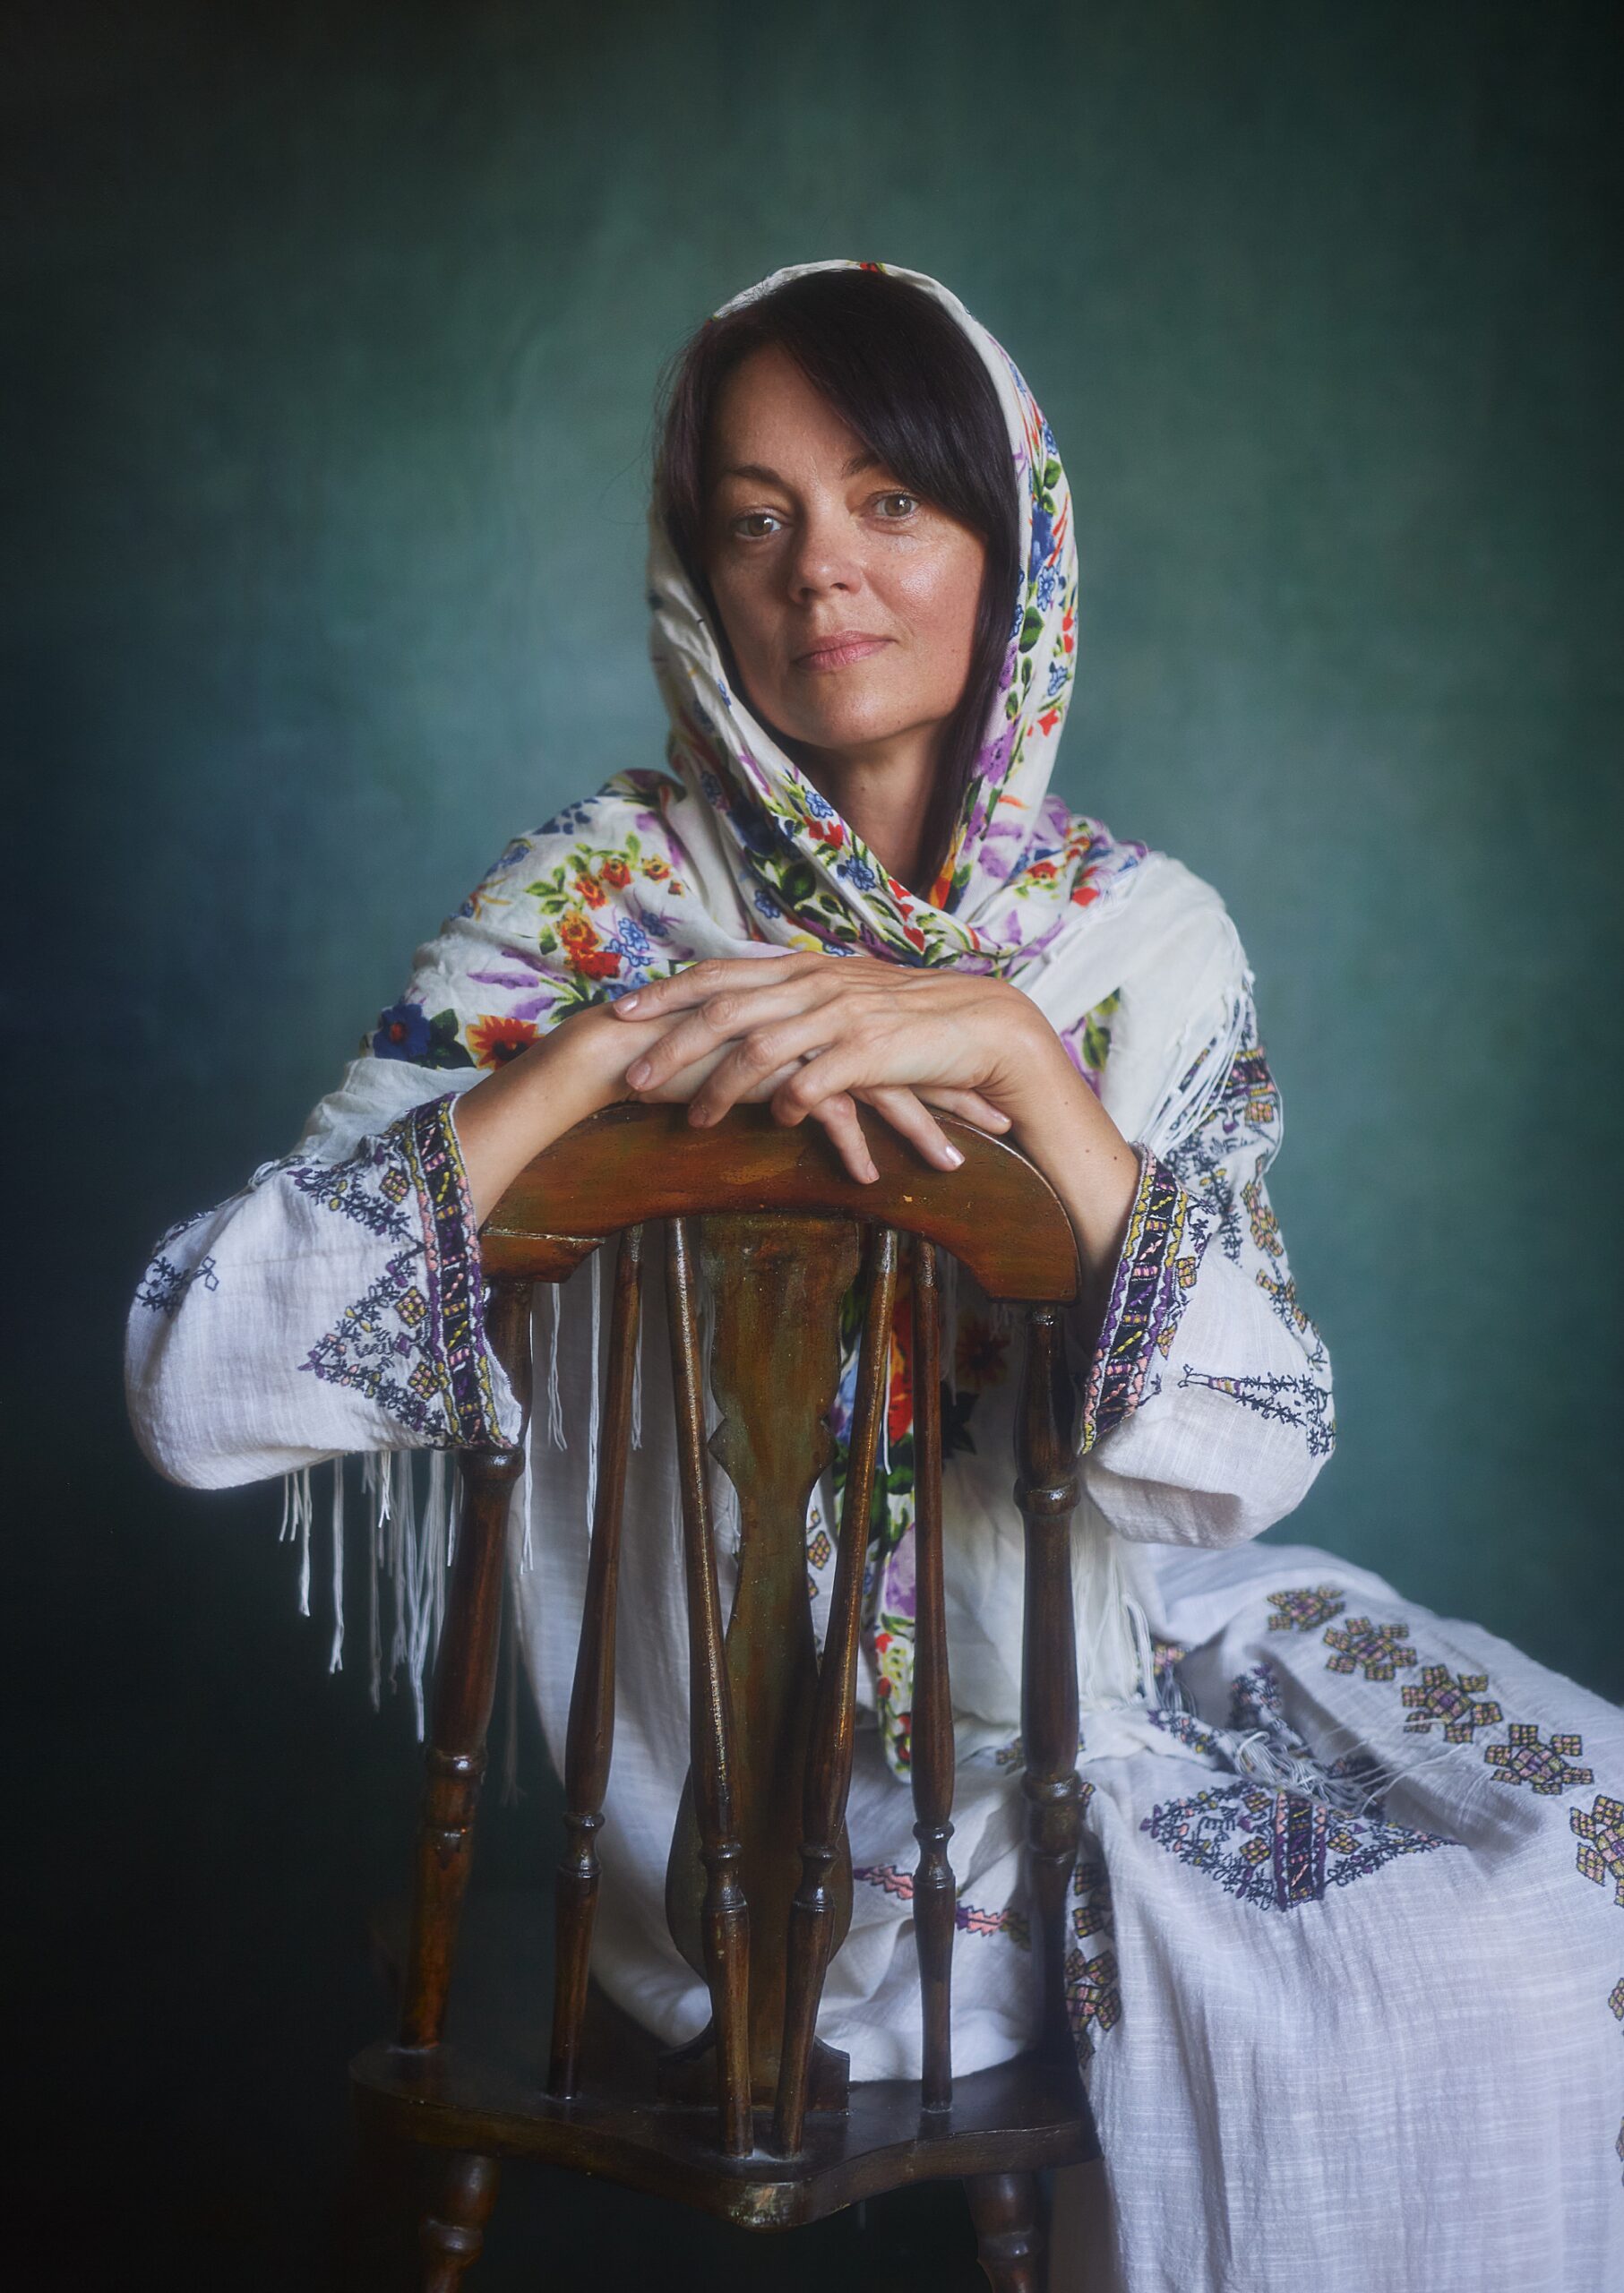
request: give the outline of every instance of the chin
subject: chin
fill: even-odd
[[[917,721],[916,712],[855,696],[821,709],[798,709],[783,728],[795,742],[821,750],[838,751],[895,737]]]

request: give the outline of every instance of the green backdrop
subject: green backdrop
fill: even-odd
[[[219,5],[17,10],[4,139],[21,193],[6,281],[11,528],[20,545],[6,643],[21,957],[10,970],[23,1283],[11,1430],[48,1483],[17,1539],[29,1576],[21,1680],[40,1676],[50,1712],[39,1906],[65,1985],[53,2022],[137,2057],[228,2196],[197,2216],[238,2274],[315,2235],[344,2045],[376,2017],[348,1943],[361,1904],[398,1872],[414,1785],[403,1711],[371,1720],[359,1679],[325,1679],[322,1630],[298,1621],[270,1491],[203,1499],[160,1485],[133,1456],[116,1383],[122,1315],[150,1236],[284,1148],[431,929],[516,829],[661,746],[640,595],[650,398],[657,368],[709,307],[780,262],[847,253],[924,268],[953,285],[1021,361],[1068,457],[1084,560],[1083,666],[1060,775],[1067,797],[1216,881],[1247,940],[1288,1126],[1273,1186],[1302,1290],[1339,1373],[1340,1451],[1284,1536],[1347,1553],[1608,1695],[1624,1686],[1615,1481],[1620,341],[1614,15],[1603,7],[1217,4],[656,6]],[[539,1868],[535,1745],[528,1800],[494,1817],[498,1871]],[[152,2114],[116,2084],[99,2121],[126,2148]],[[275,2097],[243,2119],[218,2100],[245,2059]],[[114,2007],[84,1971],[116,1930],[127,1968]]]

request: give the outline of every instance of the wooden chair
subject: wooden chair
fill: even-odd
[[[479,2251],[503,2157],[535,2156],[682,2200],[756,2230],[796,2225],[914,2181],[965,2179],[984,2271],[999,2293],[1035,2293],[1043,2276],[1036,2171],[1099,2156],[1068,2029],[1063,1989],[1068,1884],[1078,1846],[1078,1711],[1069,1524],[1077,1499],[1074,1391],[1063,1355],[1061,1308],[1077,1293],[1075,1242],[1058,1198],[1023,1156],[966,1124],[946,1121],[966,1163],[936,1173],[878,1119],[864,1118],[879,1182],[857,1186],[814,1125],[786,1129],[752,1107],[697,1130],[680,1107],[615,1107],[556,1141],[517,1181],[483,1230],[492,1343],[528,1406],[531,1284],[558,1281],[618,1232],[593,1537],[568,1731],[551,2035],[544,2040],[521,1973],[502,1964],[527,1938],[496,1936],[459,1980],[446,2019],[495,1677],[511,1495],[523,1466],[520,1446],[462,1452],[464,1499],[435,1683],[398,2038],[356,2058],[351,2090],[364,2126],[444,2152],[439,2197],[421,2226],[425,2289],[448,2293]],[[941,1503],[939,1252],[970,1268],[990,1298],[1027,1307],[1015,1492],[1027,1524],[1022,1714],[1029,1911],[1043,2011],[1039,2044],[1022,2059],[955,2081],[951,2059],[953,1728],[945,1630]],[[674,1941],[709,1988],[711,2022],[694,2044],[667,2051],[592,1988],[589,1974],[613,1731],[621,1535],[642,1265],[663,1225],[691,1654],[691,1774],[675,1824],[666,1908]],[[843,1825],[852,1765],[864,1561],[903,1247],[913,1253],[917,1611],[912,1789],[920,1856],[913,1893],[924,2041],[922,2081],[847,2084],[846,2059],[816,2038],[820,1994],[850,1916],[851,1864]],[[866,1304],[841,1528],[822,1662],[811,1624],[803,1539],[809,1495],[829,1455],[838,1310],[866,1252]],[[715,1303],[711,1384],[722,1417],[710,1445],[739,1494],[741,1538],[735,1604],[723,1631],[707,1492],[697,1289],[708,1277]]]

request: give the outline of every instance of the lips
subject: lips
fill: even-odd
[[[855,630],[848,630],[821,638],[813,646],[795,657],[795,666],[815,671],[837,670],[869,657],[891,641],[887,638]]]

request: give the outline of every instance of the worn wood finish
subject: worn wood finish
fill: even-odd
[[[618,1580],[634,1372],[640,1320],[643,1229],[634,1225],[623,1232],[615,1268],[592,1537],[564,1758],[565,1842],[556,1877],[554,2000],[548,2082],[549,2092],[566,2099],[576,2091],[580,2032],[584,2015],[600,1875],[595,1838],[602,1825],[613,1743]]]
[[[521,1172],[481,1232],[486,1275],[557,1279],[607,1234],[643,1220],[719,1212],[816,1213],[883,1224],[925,1235],[967,1265],[992,1300],[1068,1302],[1078,1295],[1078,1258],[1069,1218],[1049,1183],[1015,1148],[946,1113],[936,1119],[966,1158],[960,1169],[944,1172],[926,1164],[886,1121],[860,1106],[857,1113],[879,1176],[871,1186],[852,1180],[827,1136],[815,1122],[781,1127],[764,1106],[737,1106],[719,1127],[694,1127],[681,1104],[609,1107],[565,1134]]]
[[[711,1997],[721,2148],[728,2156],[746,2155],[753,2146],[748,2022],[750,1935],[748,1904],[739,1876],[741,1852],[735,1808],[734,1723],[723,1642],[704,1453],[704,1413],[692,1244],[688,1220],[675,1216],[667,1222],[666,1282],[682,1507],[691,1670],[691,1783],[707,1884],[702,1904],[700,1965]]]
[[[456,2151],[443,2162],[436,2200],[421,2220],[419,2240],[424,2260],[421,2293],[456,2293],[466,2272],[482,2251],[485,2229],[494,2203],[499,2176],[499,2164],[492,2155]]]
[[[864,1576],[877,1459],[887,1397],[898,1256],[896,1231],[880,1226],[871,1240],[868,1288],[842,1505],[838,1548],[803,1789],[802,1874],[791,1911],[788,1934],[783,2042],[773,2129],[774,2148],[785,2156],[801,2148],[809,2097],[809,2077],[819,2004],[834,1937],[837,1908],[829,1876],[843,1834],[855,1742],[855,1696]]]
[[[445,2044],[433,2054],[404,2057],[384,2046],[367,2050],[351,2067],[357,2111],[367,2130],[421,2144],[527,2158],[615,2180],[757,2231],[803,2225],[889,2189],[930,2180],[1059,2167],[1099,2155],[1074,2074],[1031,2057],[957,2079],[952,2111],[922,2120],[916,2081],[854,2083],[846,2113],[809,2115],[802,2152],[787,2160],[761,2147],[747,2158],[726,2158],[717,2146],[715,2110],[652,2102],[660,2044],[592,1988],[583,2043],[581,2091],[575,2102],[556,2102],[542,2091],[537,2067],[546,2054],[546,1921],[541,1896],[476,1888],[468,1906]],[[405,1906],[377,1921],[374,1938],[386,1969],[404,1949]]]
[[[564,1275],[611,1234],[620,1234],[598,1493],[564,1764],[567,1810],[552,1983],[537,1958],[543,1921],[533,1906],[485,1945],[478,1894],[447,1998],[494,1687],[508,1506],[523,1446],[464,1456],[464,1512],[438,1672],[413,1911],[389,1957],[400,1969],[401,2040],[370,2049],[351,2066],[357,2111],[373,2131],[452,2154],[451,2174],[422,2232],[430,2286],[455,2286],[477,2252],[500,2157],[524,2153],[683,2201],[750,2228],[790,2227],[909,2181],[968,2178],[985,2270],[1001,2293],[1035,2293],[1042,2261],[1032,2175],[1099,2156],[1067,2028],[1063,1988],[1067,1891],[1081,1831],[1070,1530],[1078,1495],[1074,1394],[1062,1348],[1063,1310],[1077,1298],[1077,1253],[1053,1191],[1017,1152],[949,1119],[967,1162],[956,1173],[931,1172],[877,1117],[864,1124],[882,1179],[859,1189],[812,1126],[787,1132],[753,1108],[696,1132],[681,1108],[624,1108],[595,1118],[536,1160],[485,1230],[491,1335],[528,1411],[528,1284]],[[992,1297],[1030,1305],[1015,1447],[1027,1552],[1022,1709],[1027,1878],[1043,2018],[1038,2050],[995,2070],[954,2080],[950,2055],[954,1750],[942,1577],[939,1250],[958,1255]],[[607,2005],[589,1975],[613,1732],[617,1602],[640,1591],[620,1565],[642,1225],[661,1217],[689,1626],[691,1773],[667,1876],[673,1933],[709,1989],[711,2028],[675,2055]],[[846,1831],[864,1567],[898,1282],[899,1231],[912,1246],[917,1604],[913,1761],[924,2077],[846,2087],[844,2061],[814,2037],[825,1972],[850,1914]],[[803,1543],[807,1498],[827,1456],[838,1300],[855,1275],[859,1230],[870,1236],[864,1345],[825,1657],[815,1661]],[[722,1417],[709,1450],[740,1496],[739,1591],[723,1634],[708,1481],[697,1300],[702,1251],[716,1312],[710,1378]],[[757,2148],[753,2108],[771,2100],[770,2135]]]
[[[956,1756],[947,1643],[942,1537],[941,1415],[941,1306],[937,1253],[932,1242],[916,1237],[912,1250],[915,1456],[915,1636],[911,1779],[920,1859],[915,1875],[914,1919],[920,1973],[923,2031],[922,2107],[929,2112],[947,2109],[952,2098],[950,2009],[956,1892],[949,1855]]]
[[[400,2029],[400,2046],[432,2048],[441,2038],[460,1911],[467,1882],[496,1672],[508,1516],[512,1490],[523,1470],[523,1430],[515,1447],[463,1450],[460,1457],[463,1500],[434,1688],[418,1835],[413,1930]],[[486,1318],[491,1341],[528,1414],[529,1288],[524,1282],[496,1284]]]
[[[796,1791],[785,1784],[806,1771],[819,1670],[807,1593],[806,1519],[812,1489],[833,1453],[826,1419],[838,1377],[838,1305],[860,1268],[859,1234],[852,1221],[754,1215],[710,1216],[703,1222],[702,1267],[712,1310],[710,1386],[721,1416],[709,1446],[736,1490],[740,1519],[735,1592],[724,1651],[735,1725],[733,1801],[741,1850],[740,1872],[757,1946],[751,1952],[749,2021],[752,2092],[755,2102],[770,2107],[777,2086],[785,2006],[785,1937],[800,1868],[801,1820]],[[679,1808],[669,1867],[667,1905],[672,1933],[691,1964],[700,1965],[700,1914],[706,1883],[691,1778]],[[850,1858],[841,1829],[829,1882],[835,1906],[835,1947],[850,1924]],[[819,2060],[818,2106],[838,2107],[845,2101],[845,2057],[827,2049]],[[714,2058],[702,2046],[693,2055],[692,2091],[714,2082]],[[784,1333],[795,1332],[795,1374],[785,1375]]]
[[[1039,2183],[1034,2171],[975,2176],[967,2180],[967,2194],[977,2236],[978,2259],[994,2293],[1043,2293],[1044,2243],[1041,2224]]]
[[[1065,1359],[1061,1314],[1053,1307],[1035,1307],[1030,1313],[1018,1416],[1018,1501],[1026,1523],[1022,1702],[1028,1873],[1035,1954],[1041,1985],[1043,2047],[1052,2058],[1073,2060],[1063,1992],[1067,1891],[1078,1848],[1080,1789],[1076,1769],[1079,1729],[1070,1525],[1079,1495],[1074,1432],[1076,1393]]]

